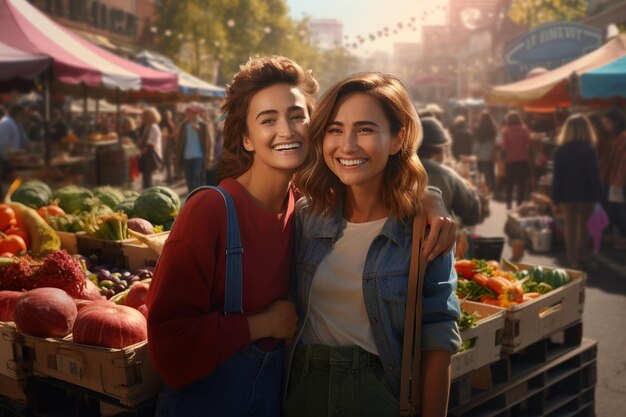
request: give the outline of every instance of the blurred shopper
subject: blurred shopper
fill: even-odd
[[[10,177],[8,158],[9,152],[24,149],[28,147],[30,142],[24,129],[24,124],[27,116],[26,109],[20,105],[14,105],[10,107],[9,112],[0,119],[0,178],[5,179]],[[4,191],[0,189],[0,195]]]
[[[122,141],[126,140],[130,141],[133,145],[137,146],[137,140],[138,136],[135,121],[131,116],[127,116],[122,119],[120,130],[121,128],[120,135]],[[129,175],[130,181],[134,181],[138,178],[140,174],[139,165],[139,156],[137,151],[137,154],[132,154],[129,158]]]
[[[177,143],[178,148],[176,152],[176,163],[180,165],[184,174],[188,192],[190,192],[204,184],[204,172],[205,160],[208,156],[207,151],[211,151],[210,137],[208,125],[199,118],[199,108],[192,106],[188,106],[185,110],[185,121],[181,124],[178,135],[179,135]]]
[[[163,144],[163,165],[162,169],[166,171],[166,181],[169,185],[173,180],[173,170],[176,149],[177,135],[172,113],[169,109],[163,113],[163,117],[160,126],[162,132]]]
[[[579,268],[589,250],[589,235],[587,231],[587,222],[594,208],[594,203],[600,203],[602,195],[598,165],[598,157],[594,146],[596,142],[595,132],[587,117],[581,114],[574,114],[567,119],[558,137],[558,148],[554,157],[554,164],[552,193],[553,203],[559,206],[564,220],[564,237],[569,265],[573,268]]]
[[[139,163],[139,167],[142,174],[142,182],[143,190],[153,186],[153,175],[155,171],[161,168],[162,164],[162,138],[161,131],[159,127],[160,115],[156,108],[150,107],[142,111],[141,120],[141,135],[138,140],[138,145],[140,152]]]
[[[204,164],[205,184],[211,186],[217,185],[217,171],[219,160],[221,156],[221,143],[217,143],[216,124],[214,119],[209,112],[203,112],[203,118],[207,125],[208,135],[207,148],[207,152],[204,159]]]
[[[505,126],[501,132],[501,152],[506,162],[505,177],[507,210],[512,208],[513,190],[516,189],[516,196],[517,206],[519,206],[527,199],[527,184],[530,172],[530,130],[523,124],[519,113],[515,111],[510,111],[506,116]]]
[[[445,148],[450,146],[451,141],[447,132],[438,120],[427,116],[421,120],[423,135],[422,143],[418,149],[418,154],[422,163],[428,174],[428,180],[429,184],[437,187],[441,190],[444,203],[447,210],[460,218],[462,224],[469,226],[477,224],[480,220],[480,201],[476,190],[463,178],[457,172],[443,164]]]
[[[52,113],[50,128],[50,137],[51,141],[56,142],[61,142],[62,139],[66,137],[69,131],[69,127],[62,110],[58,109],[54,109]]]
[[[29,140],[34,141],[43,141],[44,137],[44,122],[42,117],[37,107],[33,105],[29,107],[27,121],[25,124],[25,127]]]
[[[626,249],[626,134],[626,120],[619,110],[614,109],[605,114],[602,120],[603,125],[607,134],[607,140],[600,156],[600,173],[604,192],[603,199],[605,209],[609,217],[611,224],[609,228],[609,234],[614,227],[616,234],[612,239],[615,247],[619,249]]]
[[[474,141],[474,137],[468,127],[467,120],[465,116],[460,115],[455,117],[450,130],[452,138],[452,153],[455,159],[461,161],[463,156],[469,156],[473,155]]]
[[[480,115],[478,123],[474,133],[474,153],[477,158],[479,171],[484,177],[485,182],[492,194],[495,190],[495,171],[496,149],[496,139],[498,130],[494,120],[488,110],[484,110]]]

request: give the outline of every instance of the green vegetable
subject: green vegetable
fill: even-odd
[[[128,217],[122,213],[115,213],[111,214],[98,216],[89,215],[85,224],[85,230],[89,235],[99,239],[110,240],[123,240],[128,238],[128,226],[127,228]]]
[[[120,189],[109,186],[101,186],[95,188],[92,190],[95,196],[99,199],[107,206],[113,209],[126,198],[123,193]]]
[[[477,312],[468,313],[468,312],[462,309],[460,317],[456,320],[460,331],[466,330],[470,328],[475,327],[480,316]]]
[[[133,216],[145,219],[155,225],[164,225],[165,228],[166,223],[173,221],[177,216],[180,210],[181,204],[178,195],[172,190],[166,187],[157,186],[146,189],[138,196],[133,207]]]
[[[472,301],[478,301],[482,295],[486,295],[492,298],[497,298],[497,295],[491,290],[480,285],[474,281],[470,280],[463,279],[459,279],[458,281],[456,293],[460,299],[466,299]]]
[[[68,185],[56,190],[53,195],[54,199],[59,199],[59,206],[67,213],[78,213],[84,211],[90,211],[91,208],[101,203],[99,199],[95,199],[93,193],[86,188],[73,185]]]
[[[20,185],[13,193],[11,196],[12,201],[21,203],[31,208],[37,209],[40,207],[45,206],[50,204],[53,198],[53,193],[48,185],[38,180],[29,180]]]
[[[130,197],[125,199],[114,207],[113,209],[115,212],[122,211],[130,218],[136,217],[134,215],[133,207],[137,197],[136,196],[134,197]]]
[[[135,198],[140,194],[139,192],[132,190],[123,190],[122,193],[124,195],[124,199]]]

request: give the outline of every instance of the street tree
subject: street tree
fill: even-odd
[[[509,18],[515,23],[525,27],[530,28],[546,23],[557,21],[570,21],[577,20],[586,16],[587,12],[587,0],[512,0],[510,6],[508,13]]]

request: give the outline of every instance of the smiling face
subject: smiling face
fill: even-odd
[[[304,94],[296,87],[285,84],[275,84],[259,91],[251,99],[247,115],[247,132],[244,136],[243,141],[244,148],[249,152],[253,152],[253,160],[251,169],[264,171],[273,169],[290,171],[292,173],[301,166],[306,157],[308,149],[310,132],[310,119]]]
[[[330,122],[326,128],[323,144],[323,153],[326,164],[342,183],[349,187],[358,187],[370,192],[379,194],[382,188],[382,181],[386,165],[390,156],[396,154],[400,149],[400,142],[399,135],[393,135],[387,118],[380,103],[372,97],[363,93],[356,93],[348,96],[338,103],[335,116],[331,118]]]

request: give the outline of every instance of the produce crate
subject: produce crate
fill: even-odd
[[[452,379],[455,379],[485,365],[487,365],[499,359],[502,349],[501,340],[505,322],[505,309],[499,307],[468,301],[464,301],[461,306],[463,310],[469,313],[477,312],[480,316],[475,327],[465,330],[461,332],[461,337],[464,342],[473,339],[473,346],[465,351],[457,353],[451,357],[451,365]]]
[[[128,268],[127,258],[124,254],[123,248],[123,244],[137,242],[133,239],[115,240],[108,240],[95,238],[86,234],[76,234],[78,253],[85,256],[89,256],[93,255],[97,256],[99,263],[106,263],[119,268]]]
[[[158,259],[158,255],[152,250],[143,244],[137,243],[125,243],[123,246],[123,252],[126,258],[126,262],[129,270],[133,272],[146,267],[154,267]]]
[[[138,240],[134,240],[123,244],[123,252],[126,257],[126,262],[129,270],[133,272],[141,268],[157,266],[156,265],[159,255],[152,249]],[[152,237],[159,239],[169,236],[170,231],[166,231],[155,234],[146,236],[150,239]]]
[[[25,335],[25,341],[28,348],[32,350],[33,364],[33,375],[38,376],[44,376],[67,382],[75,385],[101,394],[126,406],[134,406],[158,395],[163,383],[151,363],[148,351],[148,345],[146,341],[120,349],[115,349],[77,344],[65,339],[43,338]]]
[[[60,231],[56,231],[56,232],[60,239],[61,243],[61,249],[65,249],[69,254],[76,254],[80,252],[78,252],[77,237],[77,233],[64,232]],[[78,234],[85,234],[85,232],[78,232]]]
[[[31,364],[24,349],[23,339],[21,335],[17,330],[14,322],[0,322],[0,374],[18,380],[27,377],[30,373]]]
[[[566,269],[572,279],[569,283],[550,292],[536,299],[510,307],[506,312],[506,318],[503,339],[503,353],[514,353],[539,340],[577,321],[581,320],[583,312],[585,295],[584,296],[586,274],[582,271]],[[521,269],[530,269],[536,265],[527,264],[515,264]],[[554,268],[543,267],[544,270],[551,270]]]

